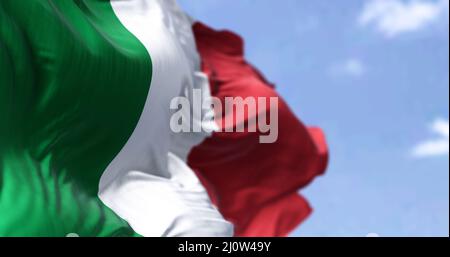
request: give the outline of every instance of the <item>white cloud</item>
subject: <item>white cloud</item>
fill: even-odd
[[[433,23],[434,23],[444,16],[448,17],[449,9],[449,0],[370,0],[365,6],[363,11],[359,18],[359,23],[363,26],[374,25],[378,31],[385,35],[386,37],[391,38],[403,33],[416,31],[424,28]]]
[[[431,132],[433,132],[437,137],[433,139],[430,139],[417,145],[412,152],[413,156],[421,158],[426,157],[442,156],[449,155],[449,120],[437,119],[430,127]]]
[[[360,59],[356,58],[350,58],[346,60],[336,64],[331,68],[331,74],[334,75],[344,75],[354,77],[360,77],[364,75],[366,71],[366,68],[364,63]]]

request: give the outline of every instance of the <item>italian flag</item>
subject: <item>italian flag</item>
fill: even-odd
[[[204,121],[203,117],[194,117],[206,127],[217,128],[215,133],[174,133],[170,128],[170,101],[177,96],[188,96],[193,89],[202,89],[205,97],[278,97],[274,87],[253,67],[244,60],[243,39],[229,31],[216,31],[188,17],[173,0],[36,0],[30,1],[0,0],[0,236],[64,236],[71,234],[88,236],[285,236],[310,214],[312,208],[297,192],[326,170],[328,154],[324,136],[320,129],[305,127],[294,115],[284,101],[280,100],[277,107],[279,114],[279,138],[274,144],[260,144],[259,133],[219,133],[224,124]],[[244,123],[253,118],[240,115],[234,119],[235,124]]]

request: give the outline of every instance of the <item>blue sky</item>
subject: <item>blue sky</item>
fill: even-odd
[[[449,236],[449,230],[449,65],[448,0],[348,0],[344,1],[320,0],[178,0],[192,16],[214,27],[234,30],[246,39],[247,58],[266,74],[299,117],[308,124],[321,126],[327,134],[331,153],[331,161],[327,175],[317,180],[303,192],[315,208],[313,216],[294,232],[292,236],[365,236],[371,232],[383,236]]]

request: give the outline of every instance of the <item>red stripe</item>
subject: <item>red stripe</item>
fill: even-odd
[[[278,109],[279,113],[279,137],[275,144],[259,144],[259,133],[216,133],[192,151],[189,157],[189,164],[199,175],[217,205],[226,218],[234,223],[237,236],[286,236],[302,222],[310,213],[311,209],[306,200],[298,194],[298,190],[308,185],[315,177],[324,173],[328,160],[327,146],[322,131],[317,128],[307,128],[297,119],[284,101],[280,98]],[[213,95],[221,99],[225,97],[262,97],[278,97],[277,93],[258,71],[245,61],[242,38],[228,31],[215,31],[198,22],[193,27],[202,61],[204,71],[209,76]]]

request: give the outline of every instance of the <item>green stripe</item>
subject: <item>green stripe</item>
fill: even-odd
[[[141,115],[149,89],[152,71],[151,60],[145,48],[120,22],[114,13],[109,0],[0,0],[0,207],[0,236],[63,236],[69,233],[76,233],[83,236],[134,235],[127,224],[101,203],[97,196],[99,181],[103,172],[129,139]]]

